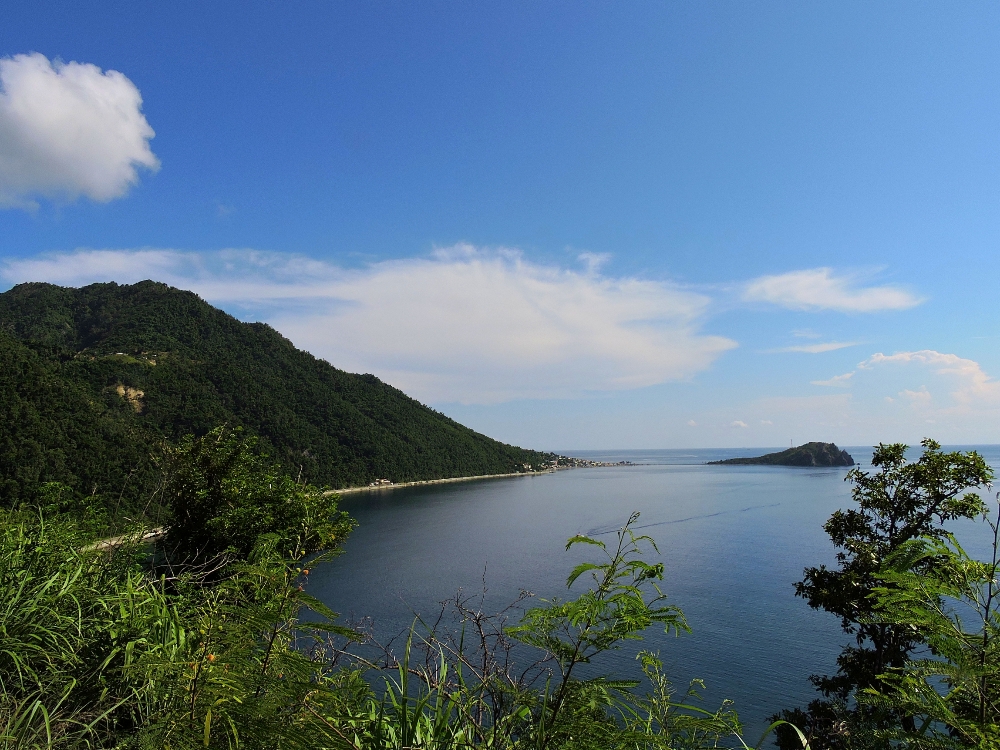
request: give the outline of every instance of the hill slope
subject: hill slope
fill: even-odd
[[[0,489],[8,501],[19,481],[62,481],[84,494],[105,493],[138,493],[154,473],[149,457],[157,442],[190,433],[201,434],[220,424],[240,425],[259,437],[264,448],[305,481],[335,487],[359,485],[381,478],[403,481],[520,471],[525,463],[539,465],[550,456],[503,444],[465,427],[369,375],[348,374],[298,349],[268,325],[243,323],[186,292],[150,280],[133,285],[97,284],[75,290],[41,283],[22,284],[0,295],[0,398]]]
[[[715,465],[770,465],[831,467],[832,466],[853,466],[855,462],[849,454],[832,443],[810,442],[794,448],[757,457],[745,458],[737,458],[708,462]]]

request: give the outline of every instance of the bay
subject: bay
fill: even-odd
[[[571,455],[608,462],[631,461],[636,465],[565,470],[552,474],[387,490],[345,496],[342,506],[360,522],[339,558],[313,571],[308,590],[351,622],[370,616],[375,632],[382,641],[407,629],[416,615],[435,617],[443,601],[459,592],[484,595],[486,608],[500,609],[526,588],[539,597],[566,596],[565,577],[575,564],[593,554],[593,548],[564,551],[566,538],[582,532],[609,541],[634,510],[640,513],[635,529],[654,538],[661,550],[646,557],[666,564],[665,592],[685,613],[694,632],[676,638],[650,628],[641,647],[658,652],[681,692],[694,677],[705,680],[704,707],[715,708],[723,698],[731,699],[755,742],[770,715],[783,708],[803,706],[815,696],[808,675],[835,671],[835,658],[847,640],[834,617],[811,609],[792,589],[806,565],[835,564],[835,552],[821,526],[833,511],[851,504],[847,470],[757,466],[706,466],[707,460],[764,453],[762,449],[636,451],[574,451]],[[592,668],[601,673],[633,677],[638,671],[632,648],[609,654]],[[985,546],[982,525],[969,522],[956,527],[974,551]],[[977,446],[993,467],[1000,465],[1000,446]],[[847,447],[864,470],[872,448]]]

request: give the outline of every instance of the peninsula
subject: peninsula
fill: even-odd
[[[807,467],[824,467],[851,466],[855,465],[853,458],[845,450],[839,449],[834,443],[811,442],[779,452],[771,453],[756,457],[736,458],[707,462],[714,465],[773,465]]]

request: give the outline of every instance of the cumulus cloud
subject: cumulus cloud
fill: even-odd
[[[899,441],[913,445],[926,436],[947,444],[956,445],[998,442],[998,425],[1000,421],[1000,379],[993,378],[977,361],[957,355],[928,349],[887,354],[878,352],[861,361],[854,370],[813,384],[828,387],[823,395],[764,397],[736,405],[726,404],[694,416],[703,424],[717,426],[715,433],[708,429],[705,439],[722,443],[733,438],[732,415],[738,407],[742,420],[752,426],[772,421],[798,442],[822,440],[853,446]],[[748,435],[778,429],[772,425],[747,431]],[[856,459],[861,456],[851,449]]]
[[[483,250],[462,244],[425,257],[382,262],[358,269],[346,269],[304,257],[246,251],[203,254],[164,250],[92,250],[6,262],[0,272],[10,282],[36,280],[74,286],[107,279],[125,283],[151,278],[192,290],[216,304],[261,306],[260,319],[266,320],[300,346],[346,370],[372,372],[422,400],[437,402],[491,403],[520,398],[573,397],[589,392],[632,389],[692,377],[736,343],[699,331],[710,300],[668,283],[601,276],[590,262],[584,272],[537,264],[510,250]]]
[[[743,292],[743,300],[753,302],[765,302],[791,309],[807,311],[826,310],[861,313],[908,309],[923,301],[900,287],[886,285],[880,286],[858,287],[858,277],[850,275],[835,275],[831,268],[816,268],[760,277],[747,283]]]
[[[938,352],[934,350],[922,350],[910,352],[902,352],[889,355],[877,353],[858,365],[858,370],[867,370],[895,366],[916,366],[925,369],[942,378],[949,386],[949,394],[959,405],[984,404],[996,405],[1000,403],[1000,382],[988,375],[976,361],[959,357],[958,355]],[[929,396],[926,386],[922,386],[920,391],[904,390],[898,395],[912,399],[927,400]]]
[[[813,384],[841,389],[840,393],[823,396],[760,399],[743,407],[748,417],[773,418],[784,413],[779,424],[794,424],[799,435],[808,429],[810,436],[829,435],[828,439],[849,444],[869,444],[900,441],[912,444],[925,437],[932,437],[948,444],[997,443],[997,426],[1000,422],[1000,381],[994,378],[975,360],[933,350],[917,350],[890,354],[876,353],[860,362],[854,370]]]
[[[828,342],[808,345],[796,345],[770,350],[769,353],[810,353],[815,354],[829,352],[858,345],[857,342]]]
[[[148,143],[155,134],[141,112],[142,99],[136,86],[119,71],[103,71],[95,65],[72,62],[49,61],[43,54],[35,53],[0,59],[0,205],[11,207],[33,207],[37,196],[71,200],[81,196],[104,202],[124,195],[138,179],[138,167],[155,170],[160,166]]]
[[[950,404],[941,403],[941,407],[956,412],[972,408],[980,409],[1000,407],[1000,382],[988,375],[976,361],[933,350],[921,350],[891,354],[876,353],[858,364],[855,370],[826,380],[812,381],[813,385],[848,387],[859,378],[882,371],[897,381],[909,371],[921,379],[933,377],[936,392],[950,400]],[[925,383],[916,388],[904,388],[897,391],[896,396],[913,405],[929,406],[934,400],[933,393]],[[897,400],[888,395],[881,397],[885,403],[893,403]]]
[[[904,389],[897,394],[901,397],[907,399],[914,405],[925,405],[931,403],[932,397],[926,386],[922,386],[919,390]]]

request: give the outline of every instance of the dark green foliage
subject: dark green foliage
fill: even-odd
[[[858,691],[880,686],[880,675],[903,667],[914,648],[925,640],[923,631],[875,617],[875,602],[870,595],[880,583],[880,570],[885,561],[905,544],[920,537],[939,539],[946,537],[945,523],[958,518],[974,518],[982,514],[985,506],[975,490],[992,480],[992,471],[977,452],[943,452],[939,443],[924,439],[922,456],[915,462],[905,460],[905,444],[878,445],[871,464],[879,470],[873,474],[854,468],[846,478],[854,484],[852,495],[858,507],[835,512],[824,527],[838,551],[839,569],[831,570],[825,566],[806,568],[803,580],[796,585],[796,594],[806,599],[812,607],[832,613],[840,619],[844,632],[852,636],[856,644],[846,647],[838,659],[837,674],[811,678],[824,697],[811,703],[808,710],[785,711],[782,715],[794,723],[807,727],[820,748],[846,748],[854,746],[853,736],[907,720],[897,714],[881,715],[877,706],[852,707]],[[935,559],[925,557],[923,573],[928,573]],[[782,747],[795,747],[790,737]]]
[[[139,488],[149,487],[157,474],[148,454],[156,438],[135,421],[133,411],[116,396],[102,392],[77,379],[65,377],[65,361],[51,351],[27,346],[0,331],[0,506],[11,507],[23,502],[38,503],[42,485],[58,481],[67,488],[62,502],[86,503],[95,507],[114,506],[123,491],[136,501]]]
[[[267,325],[242,323],[189,293],[149,281],[133,285],[97,284],[75,290],[37,283],[19,285],[0,296],[0,359],[0,501],[8,505],[33,494],[39,482],[60,481],[82,496],[101,495],[105,505],[137,508],[151,496],[158,474],[153,463],[163,441],[176,442],[186,434],[203,435],[220,424],[242,427],[293,476],[313,485],[339,488],[366,484],[380,478],[403,481],[524,471],[524,464],[538,467],[553,457],[493,441],[426,407],[371,375],[348,374],[298,349]]]
[[[86,537],[68,521],[51,522],[42,515],[0,512],[0,702],[0,747],[44,747],[49,744],[76,746],[93,733],[115,724],[130,725],[128,717],[115,715],[118,704],[130,693],[130,685],[121,683],[121,672],[130,655],[125,646],[130,640],[144,638],[143,627],[134,617],[144,608],[152,590],[150,582],[135,566],[134,548],[127,545],[107,554],[81,547]]]
[[[775,465],[809,467],[853,466],[855,462],[849,454],[832,443],[810,442],[794,448],[757,457],[737,458],[708,462],[713,465]]]
[[[876,730],[877,736],[915,748],[994,748],[1000,746],[1000,591],[997,584],[1000,571],[1000,518],[988,521],[993,533],[992,558],[988,561],[973,560],[952,536],[917,538],[904,543],[887,558],[878,576],[880,583],[872,594],[875,621],[918,631],[931,651],[929,658],[910,659],[901,667],[880,675],[880,685],[859,692],[858,701],[879,711],[908,717],[909,721]]]
[[[165,544],[173,558],[190,561],[210,560],[224,553],[247,557],[264,534],[272,534],[283,553],[295,558],[323,549],[333,549],[343,541],[354,525],[346,513],[338,512],[336,495],[296,483],[276,465],[253,450],[255,439],[246,437],[240,430],[217,428],[200,438],[186,437],[178,447],[167,449],[167,476],[162,493],[173,518]]]
[[[248,562],[232,566],[224,579],[208,585],[191,574],[166,584],[142,568],[135,544],[125,542],[110,552],[80,546],[74,527],[28,516],[3,514],[0,539],[0,677],[0,744],[1,748],[174,747],[318,748],[343,746],[311,712],[310,701],[332,700],[332,691],[305,647],[341,630],[331,625],[334,613],[301,590],[304,578],[293,563],[275,552],[273,540],[258,547]],[[309,626],[296,618],[305,607],[321,620]]]
[[[226,579],[209,587],[194,587],[182,596],[168,597],[151,633],[152,637],[128,674],[140,686],[139,699],[128,706],[137,715],[137,731],[121,739],[138,748],[282,748],[312,750],[345,746],[332,727],[317,718],[317,709],[336,700],[337,682],[330,679],[322,661],[313,660],[311,646],[321,646],[329,634],[349,632],[332,624],[337,614],[302,590],[305,577],[292,559],[278,554],[272,541],[258,546],[248,562],[235,566]],[[301,611],[310,611],[315,621],[307,624],[298,619]]]

